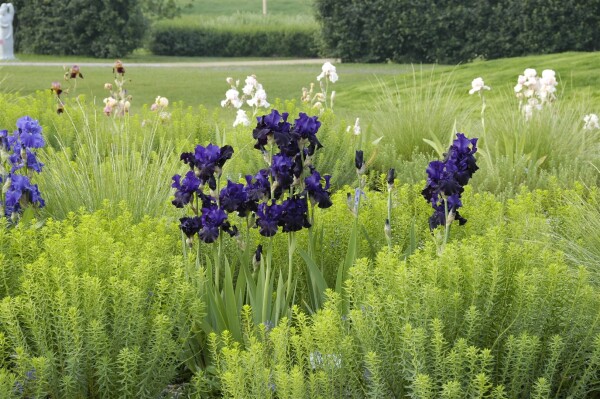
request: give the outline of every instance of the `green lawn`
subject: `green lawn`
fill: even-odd
[[[238,13],[236,12],[262,13],[262,0],[193,0],[191,6],[185,8],[184,14],[198,14],[215,16],[218,15],[228,15]],[[312,0],[267,0],[267,10],[269,14],[298,15],[313,15]],[[176,0],[179,4],[184,5],[189,4],[191,0]]]
[[[302,88],[315,81],[320,71],[319,65],[261,66],[243,66],[199,68],[182,66],[167,68],[135,66],[141,62],[180,62],[223,61],[223,59],[157,57],[139,54],[124,60],[127,71],[129,93],[133,96],[133,109],[138,109],[144,104],[152,103],[155,97],[159,95],[168,97],[172,101],[182,101],[187,105],[203,104],[209,108],[218,107],[228,87],[224,79],[229,76],[243,81],[247,75],[255,74],[267,92],[269,101],[273,102],[275,98],[288,99],[299,98]],[[540,71],[547,68],[555,69],[559,77],[559,96],[567,98],[584,94],[590,96],[593,104],[600,109],[600,74],[597,68],[600,63],[600,52],[590,53],[569,53],[477,62],[456,66],[426,66],[426,84],[437,85],[449,76],[457,85],[459,95],[468,96],[471,80],[480,75],[493,90],[487,96],[494,96],[498,91],[510,92],[518,76],[525,68],[532,67]],[[394,64],[336,64],[340,80],[329,88],[337,92],[335,108],[340,112],[355,113],[371,107],[380,94],[380,82],[391,84],[398,82],[402,91],[402,82],[405,77],[412,77],[413,66]],[[38,90],[49,90],[51,82],[63,80],[63,67],[51,66],[2,66],[0,70],[2,92],[18,92],[26,96]],[[111,67],[83,67],[84,80],[78,82],[77,93],[100,101],[107,95],[102,86],[113,79]],[[24,61],[43,61],[62,62],[66,65],[89,61],[109,63],[113,61],[71,57],[18,56]]]

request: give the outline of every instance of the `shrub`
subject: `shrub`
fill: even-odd
[[[149,48],[154,54],[178,56],[254,57],[317,57],[316,37],[318,33],[317,25],[311,20],[299,18],[291,21],[281,21],[279,17],[254,17],[242,14],[231,17],[224,17],[198,22],[185,19],[181,21],[164,21],[158,23],[153,27],[149,44]]]
[[[146,22],[140,8],[140,0],[97,1],[93,0],[79,0],[55,3],[42,0],[15,0],[15,42],[17,51],[25,53],[60,55],[84,55],[102,58],[123,57],[140,46],[145,30]]]
[[[515,0],[500,2],[485,0],[470,0],[459,5],[451,1],[438,1],[378,0],[341,2],[334,0],[316,0],[317,17],[322,27],[322,35],[326,51],[347,61],[378,62],[389,60],[397,62],[427,62],[456,63],[471,60],[477,57],[494,58],[550,53],[570,50],[585,51],[599,50],[600,32],[597,28],[599,17],[587,11],[599,7],[598,0],[590,0],[568,4],[558,1],[542,1],[538,0],[525,2]],[[565,25],[572,26],[565,34],[561,34]],[[578,21],[575,27],[571,21]]]

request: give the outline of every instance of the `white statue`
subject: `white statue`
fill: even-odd
[[[11,60],[15,59],[14,54],[14,41],[13,30],[14,8],[12,3],[2,3],[0,6],[0,60]]]

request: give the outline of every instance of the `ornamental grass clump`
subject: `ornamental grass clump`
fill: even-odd
[[[37,185],[30,183],[34,173],[40,173],[44,164],[39,161],[35,150],[44,146],[45,141],[42,135],[42,128],[37,121],[27,115],[17,120],[17,129],[10,136],[7,130],[0,131],[0,184],[2,188],[0,192],[0,214],[6,217],[10,222],[16,224],[26,213],[26,219],[33,218],[33,209],[37,207],[42,208],[45,204]]]
[[[456,138],[446,154],[444,161],[432,161],[427,168],[428,177],[426,186],[422,192],[423,197],[430,203],[434,210],[433,214],[429,219],[429,228],[433,231],[439,226],[443,226],[445,230],[442,243],[439,248],[441,252],[448,240],[450,226],[454,220],[458,220],[459,225],[463,225],[468,221],[459,214],[458,209],[462,206],[461,195],[473,174],[479,169],[474,155],[477,150],[477,138],[469,139],[462,133],[457,133]]]

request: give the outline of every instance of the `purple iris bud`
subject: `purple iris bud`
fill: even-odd
[[[305,182],[305,189],[310,199],[312,204],[317,204],[319,208],[329,208],[332,204],[328,190],[330,186],[330,177],[332,176],[326,175],[324,177],[325,183],[325,187],[322,186],[321,175],[315,170],[313,170],[312,174],[304,180]]]
[[[19,131],[20,140],[25,147],[30,148],[39,148],[44,146],[45,142],[42,136],[42,129],[37,120],[33,120],[30,116],[25,116],[17,120],[17,127]]]
[[[202,208],[202,214],[201,219],[202,227],[199,233],[200,239],[206,243],[212,243],[218,238],[219,234],[219,230],[224,223],[227,219],[227,216],[225,212],[215,204],[208,208]]]
[[[355,166],[358,172],[362,174],[364,171],[364,154],[362,150],[357,150],[355,154]]]
[[[258,205],[258,208],[256,213],[258,217],[256,223],[259,228],[259,233],[264,236],[269,237],[274,236],[277,232],[280,221],[283,211],[283,206],[277,204],[273,201],[271,205],[267,205],[267,203],[262,203]]]
[[[0,151],[2,151],[2,150],[7,152],[11,150],[11,146],[9,143],[9,138],[8,140],[9,135],[7,130],[0,130]]]
[[[298,231],[305,227],[307,228],[311,226],[308,220],[308,209],[307,202],[305,197],[293,197],[284,201],[282,205],[283,209],[283,212],[280,219],[280,223],[283,232],[289,232]]]
[[[175,198],[171,203],[178,208],[182,208],[189,203],[192,199],[194,193],[198,191],[200,183],[200,179],[198,179],[193,171],[188,171],[182,182],[180,175],[174,175],[172,179],[173,183],[171,187],[177,189],[175,193]]]
[[[395,178],[395,170],[394,168],[390,168],[387,174],[386,179],[389,188],[391,188],[393,186]]]
[[[255,271],[258,270],[258,269],[260,265],[262,254],[262,245],[260,244],[258,245],[252,260],[253,264],[253,267]]]
[[[199,232],[202,227],[201,218],[197,216],[192,217],[186,217],[180,218],[180,228],[185,235],[190,238]]]
[[[254,259],[256,262],[260,262],[262,254],[262,250],[263,248],[261,244],[259,244],[255,252]]]

